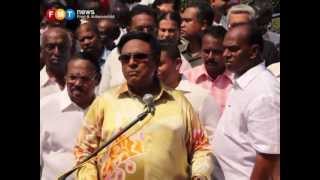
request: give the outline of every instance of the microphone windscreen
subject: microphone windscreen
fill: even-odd
[[[152,94],[146,94],[142,97],[144,98],[142,99],[144,103],[148,106],[152,106],[153,104],[154,98]]]

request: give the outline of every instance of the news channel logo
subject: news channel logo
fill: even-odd
[[[79,10],[70,9],[70,8],[65,10],[63,9],[56,9],[52,8],[54,9],[48,9],[46,13],[47,19],[50,21],[58,20],[61,21],[66,20],[71,21],[77,19],[75,18],[82,19],[88,19],[90,18],[95,19],[106,18],[110,18],[114,19],[116,17],[113,15],[97,15],[94,10]]]
[[[61,9],[56,9],[52,8],[54,9],[48,9],[46,13],[47,19],[50,21],[56,20],[63,21],[65,19],[69,21],[76,19],[76,14],[75,10],[71,9],[66,9],[66,10],[59,8]]]

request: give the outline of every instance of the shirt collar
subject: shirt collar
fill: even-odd
[[[131,97],[138,97],[134,93],[129,90],[127,83],[122,83],[119,88],[116,92],[116,96],[119,98],[128,96]],[[173,97],[170,92],[171,89],[165,86],[161,83],[160,84],[160,88],[161,88],[160,92],[154,99],[154,101],[158,101],[161,98],[169,99],[173,99]]]
[[[228,79],[231,83],[232,84],[236,83],[235,82],[235,74],[234,73],[227,70],[225,70],[225,72],[221,75],[224,77]]]
[[[45,65],[41,70],[40,73],[40,88],[41,88],[45,87],[49,85],[53,85],[57,86],[58,89],[60,89],[60,87],[58,83],[56,81],[54,77],[52,77],[50,78],[47,72],[46,67]]]
[[[199,72],[197,79],[197,81],[201,79],[202,78],[208,79],[213,81],[213,80],[207,73],[206,68],[205,70],[205,66],[203,63],[201,66],[197,67],[197,72]]]
[[[188,85],[189,83],[187,79],[183,74],[181,77],[181,79],[178,85],[175,89],[181,91],[186,92],[184,93],[188,92],[191,92],[192,90],[190,86]]]
[[[245,72],[245,73],[238,77],[235,77],[235,84],[239,86],[239,87],[243,89],[247,87],[252,80],[260,73],[265,70],[266,70],[265,65],[264,67],[263,63],[261,63],[251,68]]]
[[[42,87],[49,83],[49,79],[50,80],[47,72],[46,71],[46,66],[45,66],[41,69],[40,74],[40,87]]]
[[[189,41],[182,37],[181,36],[178,47],[181,53],[182,53],[186,52],[189,44]]]
[[[62,112],[70,110],[75,110],[84,111],[84,109],[83,109],[73,102],[71,100],[68,94],[67,88],[63,88],[65,89],[60,93],[59,99],[60,107],[60,111]]]

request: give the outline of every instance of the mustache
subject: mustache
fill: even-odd
[[[93,51],[95,49],[91,46],[86,46],[88,47],[84,47],[83,50],[84,51]]]
[[[78,91],[83,92],[83,88],[79,86],[75,86],[69,89],[72,91]]]

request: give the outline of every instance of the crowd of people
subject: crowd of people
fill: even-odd
[[[66,179],[93,180],[102,179],[106,180],[121,179],[133,180],[140,179],[154,180],[158,179],[235,180],[280,180],[280,34],[270,30],[270,23],[272,19],[272,0],[256,0],[246,3],[230,0],[198,0],[194,1],[170,0],[80,0],[76,1],[58,0],[43,0],[40,5],[40,180],[56,179],[76,165],[83,164]],[[92,10],[103,18],[77,18],[71,21],[54,19],[49,19],[46,13],[47,9],[70,9]],[[135,117],[148,108],[144,99],[145,94],[152,94],[154,110],[92,158],[87,161],[83,161],[117,133],[125,128]]]

